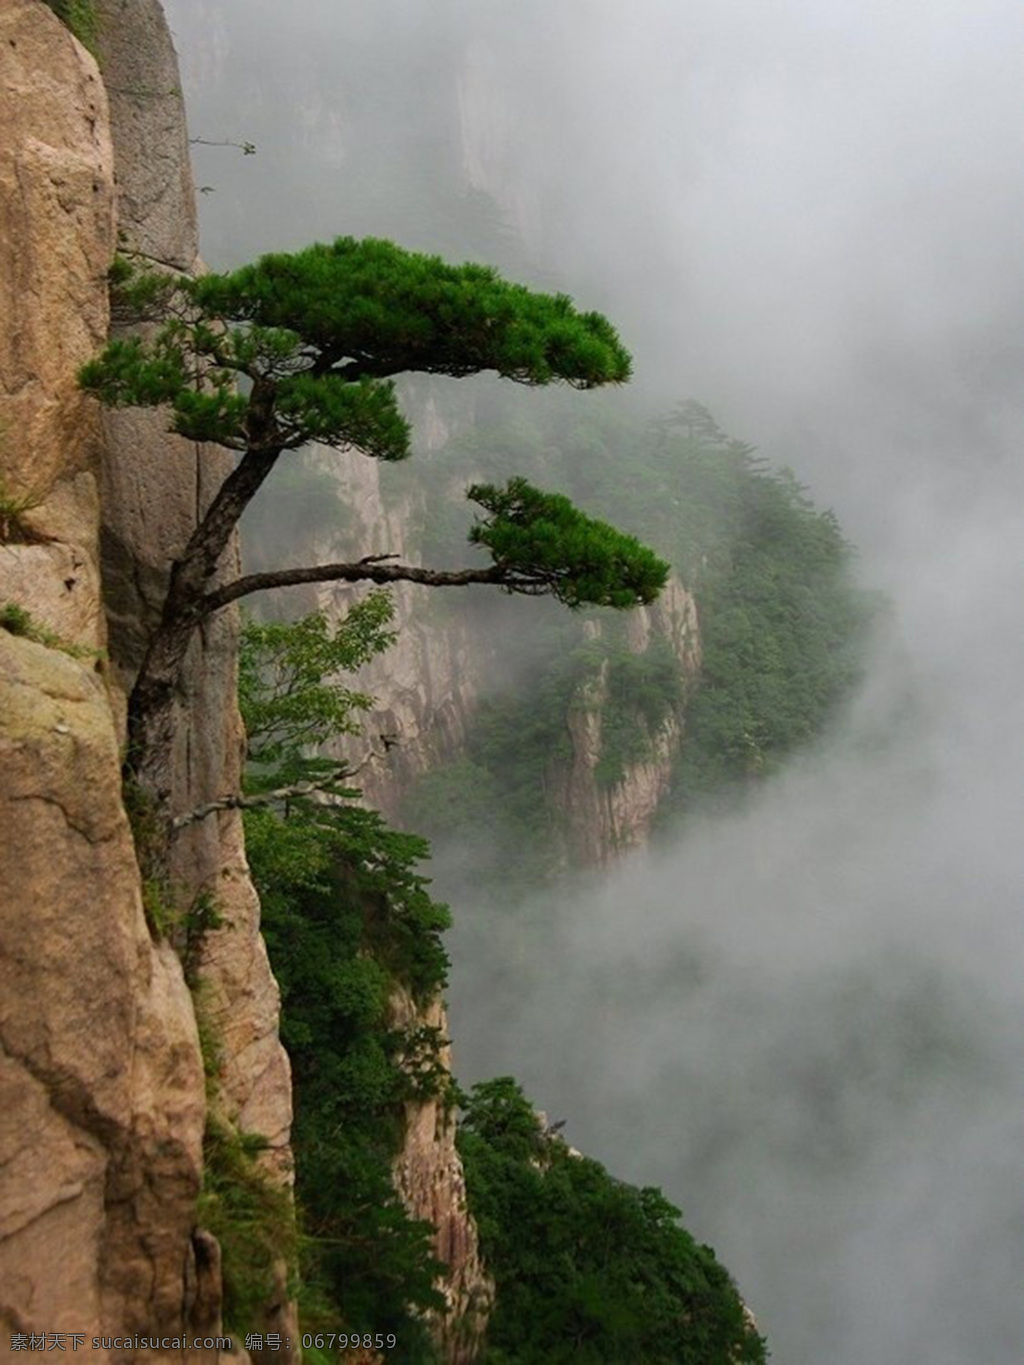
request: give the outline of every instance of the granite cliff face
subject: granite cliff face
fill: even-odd
[[[107,300],[102,278],[114,249],[113,162],[105,91],[94,63],[43,4],[7,4],[2,13],[0,112],[6,132],[0,152],[0,250],[4,255],[0,280],[0,381],[3,393],[0,438],[4,592],[39,613],[68,639],[96,649],[106,644],[106,632],[99,604],[98,475],[101,435],[98,415],[76,390],[75,370],[106,337]]]
[[[162,435],[158,418],[104,420],[76,388],[76,370],[107,339],[107,272],[118,233],[127,246],[177,269],[195,268],[197,238],[174,50],[157,0],[105,0],[98,6],[102,71],[40,0],[9,0],[0,16],[0,99],[5,135],[0,153],[0,298],[0,600],[31,614],[20,637],[0,630],[0,801],[3,805],[0,1035],[3,1102],[0,1124],[0,1332],[35,1332],[207,1334],[220,1330],[220,1285],[208,1242],[196,1228],[207,1090],[193,1004],[177,955],[148,931],[133,843],[121,796],[120,754],[126,694],[173,555],[223,470],[205,453]],[[200,970],[224,1048],[220,1092],[239,1123],[267,1137],[286,1179],[290,1089],[287,1061],[277,1039],[277,994],[258,932],[258,913],[236,819],[221,817],[197,827],[175,850],[172,874],[184,897],[211,890],[227,925],[206,943]],[[225,619],[196,646],[182,702],[174,800],[181,810],[237,787],[242,738],[234,703],[235,625]],[[99,1350],[90,1359],[135,1360],[135,1352]],[[167,1360],[212,1359],[202,1352],[173,1351]]]
[[[441,1095],[406,1103],[406,1126],[403,1146],[395,1165],[395,1186],[412,1216],[432,1223],[435,1229],[434,1254],[449,1268],[439,1287],[446,1299],[446,1310],[436,1318],[435,1333],[447,1365],[471,1365],[478,1355],[494,1297],[494,1287],[481,1258],[475,1224],[468,1211],[465,1180],[461,1160],[456,1149],[454,1113]],[[436,999],[425,1007],[417,1005],[405,991],[398,992],[392,1003],[394,1027],[404,1029],[431,1028],[446,1036],[449,1028],[443,1001]],[[438,1057],[439,1063],[450,1071],[452,1050],[445,1044]]]
[[[674,760],[684,739],[680,708],[669,709],[655,726],[646,725],[638,715],[633,722],[643,730],[644,756],[623,762],[621,773],[610,783],[601,782],[599,773],[607,742],[605,734],[609,697],[607,661],[603,662],[596,676],[578,689],[565,716],[572,750],[568,762],[551,765],[548,790],[550,807],[564,815],[567,859],[575,866],[601,866],[646,843],[659,803],[668,791]],[[673,577],[655,604],[630,611],[626,621],[629,651],[642,657],[658,639],[669,643],[685,688],[698,674],[702,658],[695,598]]]
[[[95,661],[0,632],[0,744],[3,748],[2,938],[3,1160],[0,1164],[0,1318],[5,1332],[181,1329],[209,1297],[191,1251],[205,1112],[203,1072],[190,998],[172,949],[153,944],[145,923],[132,839],[121,801],[117,701]],[[108,640],[99,587],[99,484],[103,442],[97,414],[76,391],[75,370],[105,340],[107,322],[105,272],[115,245],[114,177],[106,95],[94,63],[46,7],[33,0],[13,0],[0,19],[5,138],[2,156],[4,309],[0,462],[7,514],[0,554],[0,593],[70,644],[96,650]]]
[[[229,468],[224,453],[168,436],[158,413],[100,413],[77,389],[76,372],[109,335],[106,274],[116,244],[170,270],[200,269],[187,139],[174,50],[158,0],[98,0],[100,69],[41,0],[11,0],[0,18],[5,143],[0,153],[0,288],[6,325],[0,338],[0,602],[19,609],[0,633],[0,801],[3,805],[0,1044],[0,1333],[41,1333],[207,1335],[222,1329],[218,1248],[196,1223],[208,1098],[194,1002],[175,951],[147,927],[142,885],[120,784],[126,698],[163,599],[170,564]],[[210,894],[224,926],[206,933],[194,969],[202,983],[203,1025],[218,1038],[217,1111],[268,1143],[267,1164],[277,1180],[291,1181],[289,1067],[278,1040],[279,999],[264,947],[237,812],[221,812],[182,830],[171,852],[170,883],[182,906]],[[491,1293],[469,1217],[450,1118],[437,1103],[409,1105],[407,1141],[396,1167],[396,1184],[415,1212],[436,1222],[439,1251],[452,1265],[443,1287],[451,1309],[436,1328],[451,1362],[472,1360]],[[238,787],[244,742],[236,705],[237,619],[225,611],[194,642],[178,706],[171,806],[180,814]],[[439,682],[428,713],[460,716],[468,704],[455,643],[416,627],[394,676],[394,725],[409,728],[426,678]],[[263,1328],[296,1338],[296,1317],[282,1285],[278,1302],[266,1305]],[[100,1350],[91,1359],[129,1361],[162,1353]],[[163,1359],[214,1359],[218,1353],[174,1349]],[[378,535],[399,529],[367,505]],[[353,458],[355,480],[373,464]],[[439,1002],[429,1020],[444,1029]]]

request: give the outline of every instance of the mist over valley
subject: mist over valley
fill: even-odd
[[[635,1185],[658,1185],[730,1269],[779,1363],[928,1360],[929,1365],[1006,1365],[1023,1342],[1022,862],[1024,474],[1021,401],[1024,179],[1018,106],[1024,15],[1009,3],[733,3],[573,0],[558,6],[304,0],[287,11],[261,0],[172,0],[166,7],[181,56],[208,262],[213,269],[340,235],[378,235],[458,261],[478,258],[610,316],[634,355],[634,383],[612,394],[494,398],[487,381],[405,391],[433,421],[415,458],[452,481],[485,465],[487,431],[521,425],[541,452],[613,521],[613,470],[621,468],[623,510],[642,509],[638,455],[572,425],[636,432],[693,398],[773,470],[787,468],[855,546],[855,591],[879,595],[858,683],[827,716],[828,727],[732,800],[663,819],[647,849],[510,894],[487,884],[504,837],[502,807],[482,805],[471,836],[434,837],[433,889],[452,904],[450,1008],[459,1081],[511,1074],[580,1149]],[[522,699],[551,672],[527,606],[494,613],[491,694]],[[438,523],[437,548],[457,563],[462,525]]]

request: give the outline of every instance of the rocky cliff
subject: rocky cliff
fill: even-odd
[[[681,706],[671,707],[652,724],[639,715],[629,717],[642,740],[640,755],[623,760],[613,781],[601,781],[601,761],[608,758],[609,661],[605,658],[594,676],[578,687],[565,715],[570,742],[569,760],[551,764],[547,798],[552,811],[564,815],[567,860],[574,866],[601,866],[646,843],[659,804],[669,788],[674,761],[684,738]],[[630,611],[627,621],[627,641],[631,654],[642,658],[658,640],[668,643],[686,688],[696,677],[702,661],[696,604],[692,595],[674,577],[654,605]],[[592,637],[599,633],[600,625],[591,625]]]
[[[434,1253],[448,1268],[440,1287],[447,1305],[437,1318],[435,1333],[447,1365],[470,1365],[477,1359],[494,1296],[494,1287],[481,1257],[476,1226],[468,1211],[465,1177],[455,1142],[455,1123],[453,1111],[442,1095],[407,1103],[404,1142],[395,1166],[395,1184],[412,1216],[429,1222],[435,1227]],[[398,992],[393,1002],[393,1025],[401,1029],[435,1029],[445,1037],[449,1028],[443,1001],[436,999],[425,1007],[417,1006],[406,991]],[[446,1043],[437,1060],[447,1070],[451,1070],[451,1049]]]
[[[0,16],[4,141],[0,154],[0,283],[4,323],[0,340],[0,593],[9,630],[0,632],[0,735],[3,807],[0,1043],[4,1101],[0,1123],[0,1332],[37,1333],[206,1335],[220,1328],[220,1287],[211,1248],[195,1224],[208,1096],[194,1007],[176,952],[147,926],[139,872],[120,790],[125,697],[172,558],[221,472],[209,454],[163,436],[156,422],[123,417],[105,424],[76,388],[76,371],[108,334],[106,275],[116,240],[175,269],[195,268],[197,240],[174,50],[157,0],[104,0],[98,7],[101,69],[41,0],[9,0]],[[219,1101],[242,1126],[265,1136],[286,1179],[290,1094],[287,1060],[277,1040],[277,994],[258,932],[258,911],[235,818],[223,816],[197,827],[175,850],[171,875],[182,904],[210,891],[226,926],[206,941],[200,962],[211,1026],[221,1034]],[[180,810],[237,786],[242,739],[234,703],[234,624],[226,619],[195,648],[182,701],[174,800]],[[92,1360],[213,1359],[205,1352],[102,1349]],[[291,1321],[283,1300],[267,1321]]]
[[[395,611],[396,638],[390,649],[361,669],[356,681],[375,701],[360,738],[342,738],[333,746],[336,756],[359,767],[359,782],[367,802],[393,820],[399,817],[402,800],[412,780],[457,753],[465,738],[465,726],[478,696],[489,659],[473,636],[471,626],[457,610],[430,614],[437,594],[416,584],[398,584],[392,589]],[[380,464],[357,453],[330,451],[328,467],[346,511],[343,554],[350,559],[381,553],[417,557],[419,550],[415,528],[421,513],[415,492],[396,501],[382,494]],[[366,590],[327,584],[320,587],[315,603],[334,620],[343,618],[353,600]],[[442,424],[433,433],[439,443],[447,430]],[[430,421],[423,424],[430,444]]]
[[[5,326],[2,330],[4,543],[0,551],[0,596],[33,615],[44,643],[0,633],[4,698],[0,709],[4,780],[2,1045],[4,1074],[0,1318],[6,1332],[182,1330],[208,1296],[191,1249],[205,1112],[202,1062],[189,995],[172,949],[152,942],[145,923],[131,835],[121,802],[117,695],[99,671],[99,654],[72,657],[42,633],[48,629],[68,645],[97,651],[108,639],[99,592],[99,486],[103,444],[97,415],[76,392],[75,370],[106,337],[106,272],[116,235],[114,173],[106,94],[93,61],[42,3],[14,0],[0,19],[4,109],[2,270]]]
[[[185,827],[174,841],[162,888],[178,918],[212,905],[218,924],[190,942],[188,981],[179,958],[184,929],[154,923],[153,889],[141,877],[120,783],[126,700],[165,594],[169,568],[228,469],[225,455],[166,434],[159,413],[100,413],[77,391],[76,372],[109,335],[106,271],[117,246],[172,271],[201,269],[184,117],[174,50],[158,0],[97,0],[97,63],[40,0],[11,0],[0,19],[5,141],[0,156],[0,287],[6,326],[0,339],[0,703],[3,808],[0,1039],[4,1105],[0,1122],[0,1334],[38,1334],[205,1336],[223,1328],[219,1250],[196,1220],[210,1115],[265,1140],[264,1163],[275,1182],[290,1182],[290,1076],[277,1034],[279,999],[265,951],[237,813],[224,811]],[[449,1310],[437,1324],[447,1360],[473,1359],[491,1293],[468,1214],[450,1116],[437,1101],[411,1104],[395,1182],[415,1214],[435,1222]],[[194,643],[178,703],[171,803],[176,815],[238,788],[244,744],[236,704],[237,619],[224,611]],[[381,725],[408,732],[418,716],[459,718],[469,707],[468,671],[458,640],[414,626],[392,672],[392,712]],[[89,1353],[95,1360],[213,1360],[219,1352],[175,1346],[162,1352],[101,1346]],[[295,1340],[297,1327],[283,1277],[259,1325]],[[377,511],[369,483],[359,501],[379,537],[400,529]],[[409,1023],[410,1001],[395,999],[396,1016]],[[443,1008],[435,1002],[428,1023],[444,1029]],[[354,481],[373,465],[353,459]]]

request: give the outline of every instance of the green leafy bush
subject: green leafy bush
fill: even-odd
[[[507,1077],[474,1086],[458,1132],[471,1209],[477,1220],[483,1253],[496,1282],[497,1300],[481,1365],[680,1365],[762,1365],[765,1345],[750,1322],[729,1275],[708,1247],[697,1244],[680,1224],[678,1211],[655,1189],[638,1189],[613,1179],[599,1163],[573,1153],[561,1140],[547,1134],[516,1083]]]
[[[249,620],[242,636],[239,664],[239,699],[247,727],[249,763],[292,771],[303,751],[331,737],[359,731],[357,716],[370,708],[372,699],[338,681],[338,674],[355,670],[388,646],[395,637],[389,627],[395,613],[389,593],[378,589],[353,605],[341,623],[332,629],[324,612],[319,610],[290,623]]]
[[[47,642],[40,639],[41,629],[35,622],[28,610],[13,602],[0,603],[0,626],[11,634],[25,638],[33,639],[40,643]]]
[[[291,803],[286,818],[268,809],[245,812],[247,851],[262,905],[264,934],[282,995],[282,1038],[292,1062],[295,1111],[293,1137],[297,1171],[296,1189],[309,1239],[304,1271],[323,1302],[333,1305],[334,1329],[395,1332],[401,1344],[395,1361],[433,1361],[433,1348],[418,1314],[444,1304],[432,1283],[440,1268],[430,1251],[431,1228],[409,1218],[394,1192],[390,1170],[404,1131],[404,1103],[447,1080],[436,1059],[442,1039],[397,1029],[391,1020],[390,1001],[397,981],[421,996],[437,992],[448,966],[439,935],[448,922],[447,910],[431,901],[414,865],[426,850],[421,840],[389,830],[374,811],[302,801]]]
[[[244,812],[248,860],[261,901],[264,935],[282,995],[282,1038],[291,1059],[294,1085],[293,1145],[296,1159],[296,1192],[303,1218],[303,1330],[393,1332],[399,1339],[394,1361],[424,1365],[437,1359],[422,1314],[445,1303],[433,1284],[442,1268],[431,1252],[432,1227],[409,1217],[395,1193],[390,1169],[403,1137],[406,1102],[438,1091],[449,1082],[439,1056],[444,1041],[433,1028],[396,1028],[391,1003],[398,984],[419,1000],[431,999],[445,983],[448,962],[440,937],[449,922],[447,908],[433,901],[417,866],[429,853],[424,840],[389,829],[377,813],[351,803],[352,792],[337,792],[330,803],[300,797]],[[391,601],[379,592],[364,599],[332,633],[318,614],[290,624],[249,622],[244,630],[240,698],[263,791],[318,770],[313,747],[329,736],[352,728],[367,699],[336,681],[336,674],[363,663],[390,643]]]
[[[280,1276],[297,1270],[299,1241],[291,1193],[267,1173],[258,1160],[268,1144],[261,1136],[244,1133],[222,1117],[210,1115],[204,1137],[204,1175],[197,1213],[198,1224],[216,1237],[221,1249],[224,1330],[240,1338],[263,1323],[267,1309],[281,1293]]]

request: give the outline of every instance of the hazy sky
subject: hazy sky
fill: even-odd
[[[798,472],[862,546],[865,576],[891,593],[896,619],[846,731],[824,752],[774,785],[745,817],[696,829],[682,847],[632,865],[535,919],[541,960],[518,961],[514,939],[473,927],[469,902],[454,941],[456,1052],[471,1075],[513,1070],[578,1143],[632,1180],[660,1183],[734,1271],[771,1340],[778,1365],[1011,1365],[1024,1344],[1024,925],[1024,629],[1024,462],[1022,458],[1024,123],[1021,112],[1024,7],[999,0],[616,0],[373,0],[172,0],[194,135],[257,142],[258,154],[197,147],[207,257],[215,266],[324,236],[372,231],[461,256],[485,231],[464,191],[486,190],[521,234],[523,269],[610,313],[636,354],[638,382],[666,401],[697,396],[727,429]],[[898,743],[869,742],[906,693],[910,671],[914,712]]]

